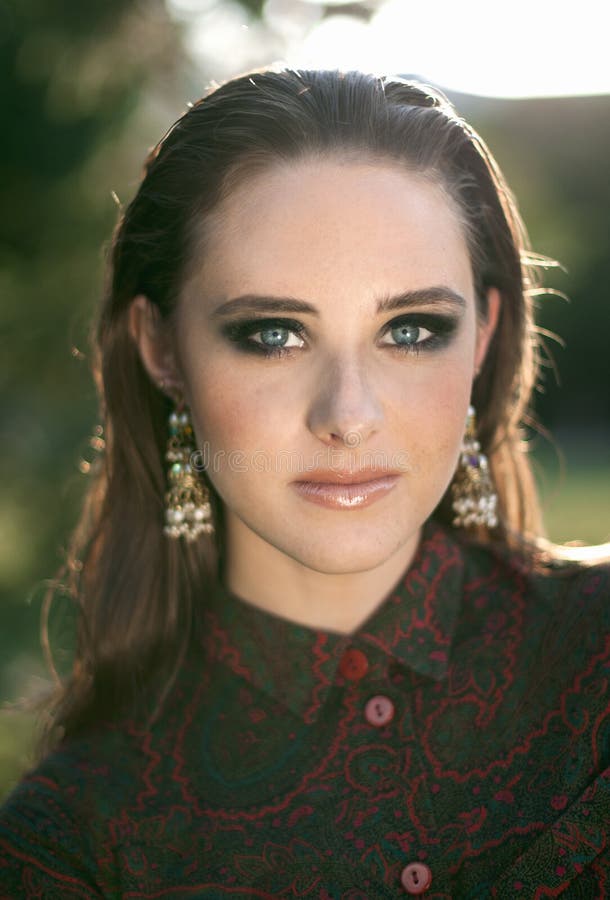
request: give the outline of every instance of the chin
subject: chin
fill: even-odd
[[[331,539],[319,541],[313,540],[305,546],[302,539],[292,545],[285,542],[275,547],[305,567],[322,574],[337,575],[354,574],[372,570],[382,565],[405,545],[413,536],[413,531],[403,536],[379,537],[373,538],[370,534],[361,536],[361,541],[346,535],[343,541]]]

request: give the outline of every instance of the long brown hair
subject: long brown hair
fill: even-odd
[[[436,179],[456,203],[468,240],[480,317],[486,317],[486,288],[497,286],[502,296],[500,319],[473,392],[482,449],[488,455],[499,498],[499,527],[481,537],[508,545],[540,532],[536,491],[520,433],[536,373],[536,346],[531,297],[536,282],[536,264],[514,201],[501,172],[482,140],[439,92],[420,84],[356,72],[284,70],[260,71],[231,80],[201,99],[179,118],[149,154],[139,190],[119,218],[109,255],[107,284],[92,338],[93,371],[98,391],[106,447],[93,472],[81,519],[70,543],[66,565],[60,574],[78,609],[78,643],[71,676],[57,688],[51,703],[47,738],[72,733],[106,715],[158,682],[160,690],[177,670],[198,625],[198,612],[221,575],[224,549],[223,507],[210,481],[201,474],[210,492],[216,532],[191,544],[166,539],[163,533],[166,425],[171,403],[146,374],[128,328],[128,310],[135,295],[146,294],[169,327],[192,252],[197,226],[241,177],[276,160],[336,154],[389,160]],[[450,503],[446,495],[434,515],[451,528]]]

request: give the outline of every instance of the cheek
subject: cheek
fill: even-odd
[[[276,406],[268,395],[258,387],[251,386],[236,365],[232,368],[226,362],[221,366],[211,366],[199,371],[190,379],[190,404],[195,432],[199,445],[205,442],[212,451],[251,451],[259,447],[264,448],[278,431],[279,420],[282,418]]]
[[[441,482],[450,478],[455,469],[463,437],[471,384],[468,372],[462,367],[448,369],[426,385],[425,389],[410,397],[408,403],[408,416],[402,418],[406,446],[410,454],[415,476],[425,475]]]

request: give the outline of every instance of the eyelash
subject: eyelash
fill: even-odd
[[[307,331],[301,323],[293,319],[273,318],[266,319],[260,318],[230,323],[224,326],[222,330],[228,340],[237,345],[238,351],[259,355],[265,358],[278,358],[291,356],[293,352],[303,349],[298,347],[273,347],[251,340],[252,335],[271,328],[277,328],[291,332],[300,337]],[[383,334],[406,325],[422,328],[431,331],[431,336],[417,343],[401,345],[397,344],[384,344],[389,348],[403,354],[418,354],[423,351],[428,352],[447,346],[458,325],[457,317],[434,314],[412,313],[393,320],[387,324]]]

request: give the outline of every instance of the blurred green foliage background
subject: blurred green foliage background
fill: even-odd
[[[3,215],[0,221],[0,316],[2,340],[2,405],[3,501],[0,512],[0,699],[9,702],[44,688],[49,678],[39,645],[40,605],[45,582],[58,567],[83,494],[96,416],[95,398],[87,361],[87,327],[102,286],[104,252],[117,216],[116,197],[127,202],[136,190],[143,157],[190,101],[201,95],[216,74],[186,52],[188,25],[160,0],[87,0],[0,0],[0,89],[4,131],[0,145],[0,187]],[[564,339],[565,347],[546,337],[550,354],[536,399],[537,415],[554,436],[554,443],[532,433],[531,441],[547,515],[549,536],[558,541],[579,540],[595,543],[610,539],[610,372],[608,292],[610,283],[610,96],[513,101],[448,94],[492,148],[519,200],[536,251],[562,261],[567,270],[549,269],[546,283],[570,296],[570,302],[551,296],[540,299],[539,324]],[[0,714],[0,798],[30,761],[33,716],[6,710]],[[257,41],[265,31],[263,0],[233,1],[251,21]],[[234,72],[266,62],[265,45],[242,52]],[[223,0],[200,0],[210,16],[223,9]],[[334,11],[319,3],[321,16]],[[285,17],[291,16],[291,2],[285,2]]]

